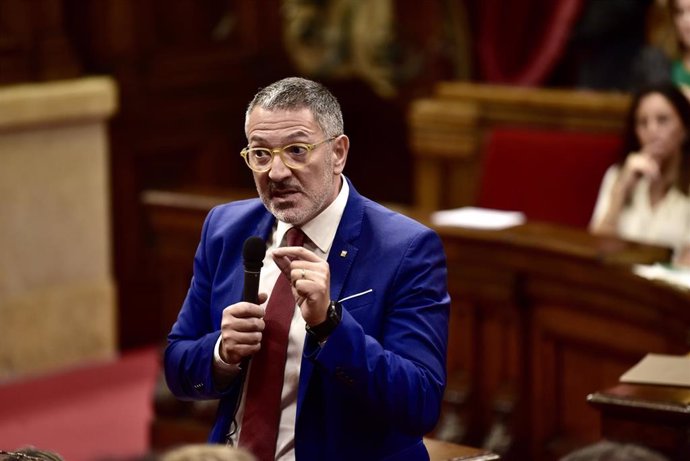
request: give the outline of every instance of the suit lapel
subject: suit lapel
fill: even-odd
[[[341,298],[344,284],[359,249],[336,235],[329,257],[329,263],[331,274],[331,280],[330,293],[332,299],[337,300]]]
[[[267,210],[265,214],[262,218],[257,225],[253,235],[258,235],[266,242],[269,238],[273,229],[273,226],[275,222],[275,217],[270,213]]]

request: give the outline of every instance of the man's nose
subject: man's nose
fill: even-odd
[[[284,163],[280,155],[275,154],[272,159],[271,169],[269,171],[269,178],[273,180],[279,180],[291,175],[291,171]]]

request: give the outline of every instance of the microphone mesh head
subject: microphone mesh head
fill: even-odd
[[[253,236],[245,240],[243,247],[243,257],[245,270],[256,272],[260,271],[266,251],[266,243],[259,237]]]

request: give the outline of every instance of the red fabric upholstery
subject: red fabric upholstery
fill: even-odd
[[[525,213],[528,219],[544,221],[584,228],[589,222],[596,200],[601,180],[607,168],[617,160],[621,142],[620,136],[611,134],[508,128],[496,128],[489,134],[484,154],[484,164],[477,205],[486,208],[521,211]]]

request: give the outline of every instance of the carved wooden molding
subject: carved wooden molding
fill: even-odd
[[[39,125],[57,124],[69,122],[89,120],[106,120],[116,112],[117,106],[117,94],[115,82],[110,77],[89,77],[71,80],[14,85],[0,87],[0,131]]]

